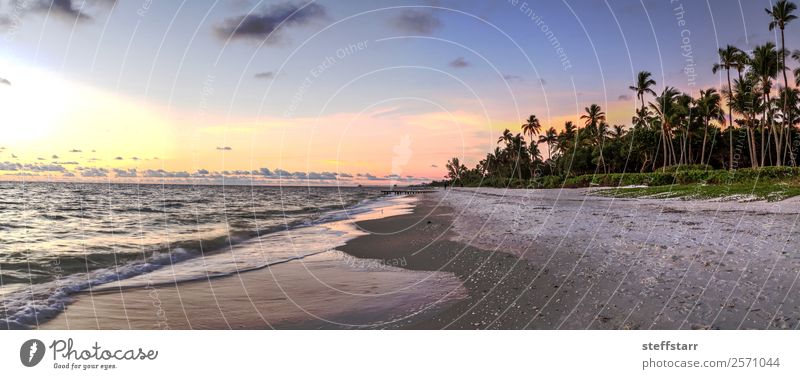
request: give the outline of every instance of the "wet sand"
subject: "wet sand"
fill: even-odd
[[[341,252],[319,254],[296,262],[292,262],[228,277],[148,288],[80,294],[62,313],[52,320],[41,325],[42,329],[329,329],[370,329],[401,328],[430,313],[435,313],[450,302],[465,297],[459,282],[447,274],[410,272],[390,267],[379,261],[357,260]]]
[[[535,267],[524,259],[512,254],[491,249],[483,249],[455,241],[459,237],[453,231],[453,222],[457,216],[456,209],[436,202],[440,194],[427,195],[412,214],[362,222],[361,227],[373,233],[349,242],[342,250],[356,257],[369,259],[378,257],[406,262],[405,268],[424,272],[439,271],[451,273],[461,280],[469,296],[432,317],[418,317],[417,321],[407,326],[414,329],[465,329],[488,328],[516,329],[525,327],[525,323],[536,313],[536,299],[541,293],[528,286],[535,276]],[[545,280],[554,279],[547,275],[541,278]]]

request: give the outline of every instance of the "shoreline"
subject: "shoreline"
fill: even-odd
[[[796,329],[800,324],[800,298],[792,295],[800,285],[800,253],[792,248],[800,243],[797,231],[800,226],[800,198],[768,202],[608,198],[590,194],[597,189],[529,190],[459,188],[422,195],[411,213],[355,222],[366,233],[337,248],[341,257],[310,257],[297,262],[308,275],[301,276],[288,264],[198,283],[183,283],[168,289],[161,303],[181,307],[168,313],[172,319],[187,318],[177,326],[219,329],[236,328],[318,329],[359,328],[460,329]],[[127,290],[117,294],[82,295],[60,317],[42,328],[64,327],[68,318],[87,317],[94,321],[93,311],[118,327],[154,308],[146,290]],[[332,317],[323,321],[302,312],[285,312],[267,321],[263,315],[294,306],[296,299],[320,306],[314,310]],[[371,302],[337,290],[350,286],[388,295]],[[203,310],[204,317],[187,317],[188,310]],[[306,285],[312,279],[320,284],[334,283],[333,288]],[[378,265],[366,269],[358,264]]]
[[[419,273],[402,269],[403,262],[356,258],[345,253],[338,246],[330,250],[224,276],[187,280],[171,283],[125,286],[129,279],[105,284],[96,290],[76,293],[64,311],[39,325],[40,329],[321,329],[398,328],[422,315],[437,311],[446,304],[464,296],[460,283],[447,273]],[[354,221],[332,221],[327,228],[353,236],[345,244],[364,233],[356,229],[357,224],[377,218],[391,218],[404,213],[405,200],[378,207],[372,211],[354,216]],[[142,282],[148,274],[132,278],[135,282]],[[286,243],[293,243],[289,231]]]

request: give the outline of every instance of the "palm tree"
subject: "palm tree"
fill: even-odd
[[[650,103],[650,106],[656,115],[660,118],[661,124],[661,133],[662,145],[664,152],[663,167],[665,171],[667,166],[675,162],[674,146],[672,146],[671,129],[678,121],[679,114],[676,100],[679,93],[674,87],[665,87],[661,94],[655,99],[656,103]]]
[[[532,163],[535,163],[539,162],[542,160],[542,156],[537,143],[531,142],[529,145],[528,152],[531,158]],[[533,164],[531,165],[534,166]]]
[[[637,110],[635,116],[632,117],[632,123],[634,127],[643,128],[649,126],[652,116],[651,112],[646,107],[641,109]]]
[[[595,137],[596,139],[595,144],[601,144],[603,139],[604,139],[610,135],[609,125],[605,122],[605,117],[599,124],[597,129],[597,133]]]
[[[497,142],[499,144],[504,142],[508,145],[513,137],[513,135],[509,129],[505,129],[502,133]]]
[[[754,130],[757,125],[757,115],[761,110],[762,104],[761,95],[757,90],[757,78],[750,75],[742,80],[735,80],[729,95],[732,99],[732,105],[734,110],[744,116],[744,120],[736,120],[746,128],[748,141],[749,155],[751,163],[751,167],[756,168],[758,167]]]
[[[606,121],[606,114],[602,110],[600,106],[596,104],[593,104],[585,108],[586,114],[581,116],[581,119],[585,121],[586,128],[590,136],[595,138],[594,144],[599,145],[599,164],[603,167],[604,173],[606,169],[603,154],[603,150],[602,146],[604,137],[604,133],[601,133],[598,127]]]
[[[785,0],[778,0],[771,9],[765,9],[766,13],[772,17],[769,27],[770,32],[777,27],[781,30],[781,59],[783,71],[784,83],[785,88],[788,88],[788,79],[785,71],[786,65],[785,59],[786,54],[785,33],[785,26],[798,17],[792,14],[798,7],[793,2]]]
[[[782,68],[782,64],[780,58],[781,53],[777,51],[775,45],[771,42],[767,42],[766,44],[758,46],[754,49],[751,64],[752,71],[758,80],[762,91],[765,106],[770,104],[770,94],[772,87],[772,80],[777,78],[778,73]],[[765,138],[765,128],[769,126],[776,141],[776,149],[777,165],[781,166],[780,153],[780,136],[775,128],[772,128],[771,116],[771,112],[768,107],[764,107],[763,114],[763,122],[761,132],[761,166],[765,165],[767,144]]]
[[[522,126],[522,130],[523,134],[528,135],[532,141],[534,135],[538,135],[541,129],[541,125],[538,119],[535,115],[530,115],[526,122]]]
[[[483,178],[493,173],[497,164],[498,158],[497,160],[498,155],[496,154],[488,153],[485,159],[481,160],[478,165],[479,172]],[[496,148],[496,153],[499,153],[499,149]]]
[[[533,144],[534,136],[540,134],[541,126],[540,122],[536,116],[532,114],[529,117],[521,127],[524,135],[528,135]],[[519,141],[521,142],[520,149],[524,146],[524,141]],[[519,178],[522,179],[521,174],[521,168],[519,171]],[[519,156],[519,152],[517,152],[517,157]]]
[[[551,159],[553,155],[553,147],[558,140],[558,135],[554,127],[550,127],[545,133],[544,135],[540,135],[538,142],[539,144],[543,143],[547,144],[548,148],[548,159]]]
[[[642,109],[646,108],[644,100],[644,94],[651,94],[652,96],[656,96],[656,93],[650,88],[658,83],[650,77],[653,75],[647,71],[642,71],[637,74],[636,86],[629,86],[629,89],[635,92],[638,100],[640,98],[642,105]]]
[[[573,122],[571,121],[566,121],[564,127],[564,129],[562,133],[564,139],[568,142],[572,142],[577,136],[577,128]]]
[[[750,64],[750,56],[745,52],[739,49],[734,56],[735,59],[733,68],[737,69],[738,78],[741,80],[743,77],[743,73]]]
[[[729,44],[725,49],[720,48],[718,51],[720,62],[715,64],[712,68],[712,73],[716,73],[720,70],[725,69],[727,76],[728,88],[732,91],[730,72],[731,69],[737,69],[739,72],[739,80],[742,81],[741,72],[743,68],[745,54],[739,49]],[[729,95],[728,99],[729,117],[729,169],[732,169],[734,156],[733,131],[733,124],[732,99]]]
[[[586,114],[581,116],[580,119],[585,121],[585,126],[589,127],[596,130],[600,122],[605,121],[606,117],[605,112],[603,112],[600,106],[596,104],[593,104],[585,108]]]
[[[512,144],[513,139],[513,135],[509,129],[505,129],[497,140],[497,144],[505,143],[506,147],[507,151],[509,146]],[[515,167],[516,161],[515,157],[512,154],[510,163],[512,171],[512,177],[513,175],[513,171],[517,171]]]
[[[787,133],[784,139],[784,163],[786,160],[786,156],[788,153],[788,158],[792,165],[796,166],[795,152],[790,149],[792,140],[792,131],[800,113],[797,108],[800,104],[797,99],[800,99],[800,90],[793,88],[784,88],[779,95],[779,104],[786,104],[785,111],[781,115],[782,122],[786,125],[785,132]]]
[[[623,125],[615,125],[617,124],[613,125],[611,135],[613,139],[618,141],[622,139],[624,137],[625,133],[625,126]]]
[[[454,156],[454,158],[447,162],[446,166],[448,173],[448,178],[454,183],[452,184],[460,183],[463,175],[467,168],[462,164],[461,164],[458,158]]]
[[[781,33],[781,48],[780,53],[781,65],[781,69],[784,81],[784,88],[788,88],[788,78],[786,72],[786,57],[787,53],[785,39],[785,26],[798,17],[792,14],[798,7],[793,2],[785,0],[778,0],[771,9],[765,9],[766,13],[772,17],[771,21],[769,25],[769,30],[771,31],[778,27]],[[781,162],[781,149],[783,145],[783,131],[776,142],[776,153],[778,156],[778,166]],[[782,111],[784,114],[788,113],[788,103],[784,102],[782,105]],[[783,130],[787,129],[786,119],[784,118]],[[786,96],[783,100],[789,100]]]
[[[673,125],[676,129],[676,134],[680,136],[681,150],[679,164],[689,164],[690,157],[692,156],[691,147],[691,137],[694,133],[693,126],[695,126],[696,115],[693,111],[694,109],[695,101],[689,94],[681,93],[676,98],[676,121]]]
[[[721,106],[721,97],[714,87],[709,89],[700,91],[700,96],[697,101],[696,110],[699,117],[703,119],[704,133],[703,142],[701,152],[700,161],[702,164],[706,164],[705,154],[710,120],[714,120],[718,122],[722,125],[725,125],[725,121],[724,112]]]
[[[559,133],[558,138],[556,143],[557,145],[556,150],[563,152],[567,150],[576,143],[577,133],[577,128],[572,121],[566,121],[564,126],[564,130]]]
[[[795,82],[796,86],[800,86],[800,66],[793,71],[793,73],[795,77]],[[792,54],[792,58],[796,60],[800,63],[800,50],[795,50]]]
[[[520,158],[520,153],[524,143],[524,139],[520,134],[514,135],[507,129],[505,129],[497,142],[498,144],[502,143],[506,143],[506,151],[508,152],[511,159],[512,175],[518,172],[520,180],[521,178]]]
[[[537,169],[542,162],[542,156],[537,143],[531,142],[527,149],[527,153],[530,158],[530,163],[529,167],[530,175],[531,179],[535,179],[537,176]]]

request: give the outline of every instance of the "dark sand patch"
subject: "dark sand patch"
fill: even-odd
[[[317,329],[398,328],[415,321],[417,317],[437,310],[449,302],[464,296],[459,281],[445,274],[412,272],[384,266],[377,262],[356,260],[343,253],[333,252],[228,277],[148,288],[109,292],[80,294],[66,310],[51,321],[42,325],[43,329]]]
[[[454,304],[432,317],[419,317],[419,321],[407,326],[416,329],[467,329],[484,328],[517,329],[527,327],[549,327],[558,320],[559,307],[544,313],[537,312],[553,293],[553,279],[549,274],[540,275],[536,282],[537,268],[522,257],[503,252],[483,250],[450,240],[452,233],[453,209],[437,205],[431,199],[423,199],[413,214],[360,222],[361,227],[373,233],[348,242],[341,250],[359,258],[378,259],[404,262],[405,269],[425,271],[442,271],[452,273],[462,281],[470,297]]]

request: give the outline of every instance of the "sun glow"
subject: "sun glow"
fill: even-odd
[[[0,67],[5,75],[11,71],[13,79],[13,83],[9,85],[0,85],[0,102],[3,110],[0,116],[0,133],[5,144],[11,145],[35,143],[48,136],[63,115],[66,105],[65,100],[69,98],[67,84],[51,75],[33,73],[31,70],[10,70],[8,65],[2,62]]]
[[[0,134],[5,148],[21,160],[49,159],[56,156],[83,164],[98,162],[105,166],[119,166],[123,164],[119,158],[170,156],[174,143],[168,117],[151,106],[114,94],[64,79],[53,73],[0,61],[0,72],[8,76],[11,84],[0,87],[0,101],[3,105],[3,111],[0,115]]]

